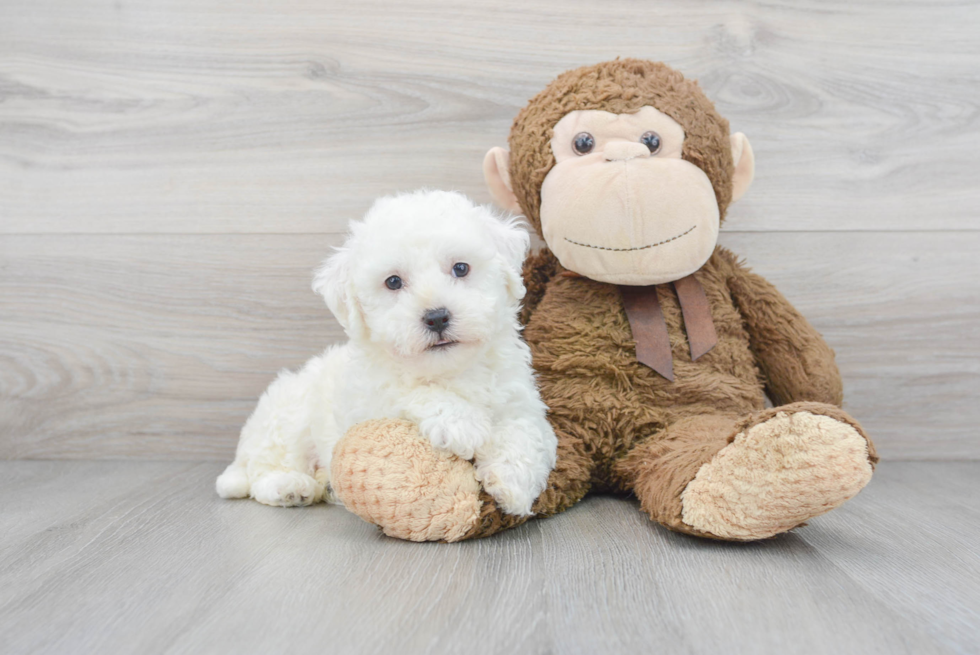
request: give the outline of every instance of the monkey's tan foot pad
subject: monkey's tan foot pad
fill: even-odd
[[[389,536],[414,541],[459,541],[477,524],[481,510],[480,487],[471,463],[448,453],[434,449],[429,442],[421,437],[415,424],[406,420],[369,420],[351,428],[334,449],[331,467],[331,484],[333,491],[349,511],[378,526]]]
[[[794,528],[814,517],[834,509],[858,493],[870,480],[873,470],[865,437],[852,425],[831,417],[806,411],[780,412],[768,419],[747,428],[700,469],[681,495],[683,522],[699,531],[724,539],[744,541],[767,538]]]

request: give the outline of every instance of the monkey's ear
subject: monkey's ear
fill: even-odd
[[[740,132],[730,135],[733,160],[735,168],[732,180],[733,184],[732,203],[741,198],[748,189],[754,178],[754,155],[750,144],[746,136]]]
[[[516,213],[522,213],[521,209],[516,196],[513,191],[509,173],[509,162],[510,154],[508,150],[500,147],[494,147],[489,150],[485,157],[483,164],[483,169],[486,183],[493,198],[497,205],[506,210]]]

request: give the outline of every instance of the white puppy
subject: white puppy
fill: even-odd
[[[242,431],[235,460],[216,481],[217,494],[225,498],[252,497],[266,505],[291,506],[332,499],[329,487],[330,460],[334,446],[352,425],[374,418],[402,418],[418,423],[421,434],[435,446],[474,461],[477,477],[506,513],[528,516],[555,463],[557,442],[534,382],[529,348],[520,337],[517,314],[524,291],[520,269],[529,246],[529,236],[518,221],[502,219],[456,192],[423,191],[378,199],[362,221],[353,223],[346,243],[316,273],[313,285],[345,330],[350,342],[332,347],[309,361],[299,373],[282,372],[262,397]]]

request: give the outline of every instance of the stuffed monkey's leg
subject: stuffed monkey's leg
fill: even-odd
[[[615,472],[624,479],[641,502],[641,508],[655,520],[670,529],[691,534],[702,534],[683,521],[682,493],[697,474],[700,468],[707,463],[733,439],[737,417],[724,415],[704,415],[682,419],[671,426],[634,446],[627,455],[616,463]]]
[[[796,403],[744,416],[706,415],[681,419],[662,432],[636,446],[616,467],[631,484],[645,511],[668,528],[685,533],[721,539],[745,541],[770,537],[795,527],[842,504],[858,493],[870,479],[876,458],[873,446],[858,424],[839,408],[819,403]]]
[[[473,465],[447,452],[433,448],[430,443],[419,435],[417,427],[408,421],[394,420],[373,420],[354,426],[334,448],[332,465],[331,484],[335,493],[348,509],[362,518],[379,526],[389,536],[415,541],[456,541],[487,536],[522,523],[529,518],[504,514],[477,482]],[[549,479],[548,486],[531,509],[539,515],[551,515],[572,505],[586,494],[591,473],[591,460],[585,453],[580,434],[581,428],[564,432],[556,423],[555,428],[559,440],[557,464]]]

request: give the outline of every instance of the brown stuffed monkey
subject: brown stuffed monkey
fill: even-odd
[[[772,285],[740,264],[734,255],[715,243],[726,208],[751,185],[754,167],[752,150],[744,134],[733,133],[697,84],[663,64],[626,58],[565,72],[529,102],[516,118],[509,138],[510,152],[496,147],[487,154],[483,168],[492,194],[499,205],[524,215],[548,246],[525,263],[526,299],[522,317],[548,413],[559,440],[558,464],[534,509],[540,517],[566,510],[591,491],[634,493],[646,513],[669,529],[705,537],[742,541],[774,537],[840,505],[867,485],[877,459],[872,443],[856,421],[841,409],[841,382],[832,351],[816,331]],[[335,449],[331,485],[348,508],[395,536],[415,540],[455,540],[485,536],[527,520],[502,514],[475,480],[472,464],[433,450],[407,422],[375,420],[355,427]],[[766,394],[775,406],[765,409]]]

